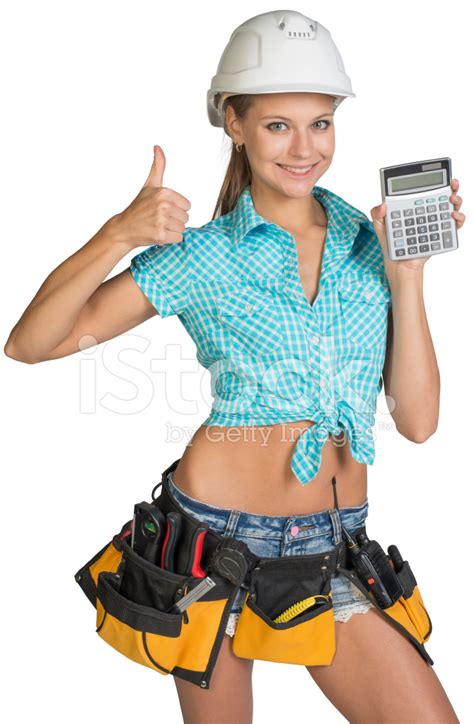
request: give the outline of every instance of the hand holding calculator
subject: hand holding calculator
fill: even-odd
[[[386,208],[385,223],[388,255],[391,260],[398,260],[428,256],[458,249],[458,240],[455,219],[451,216],[454,208],[449,199],[452,192],[451,185],[451,159],[447,157],[386,167],[380,169],[382,195]]]

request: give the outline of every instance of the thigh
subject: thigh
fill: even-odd
[[[253,660],[239,658],[234,655],[232,649],[232,638],[225,634],[218,656],[211,680],[209,689],[201,689],[197,686],[185,680],[174,677],[183,717],[184,724],[222,724],[222,722],[239,722],[239,724],[251,724],[253,711],[252,675],[253,665]]]
[[[423,660],[411,643],[399,632],[374,608],[363,615],[354,615],[346,622],[336,622],[336,653],[331,665],[306,667],[314,680],[327,697],[352,724],[399,724],[403,722],[417,723],[444,724],[459,722],[447,696],[432,666]]]

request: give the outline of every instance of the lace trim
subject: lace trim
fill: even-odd
[[[334,611],[334,620],[341,622],[347,622],[354,613],[367,613],[370,608],[375,608],[373,604],[367,601],[352,605],[348,607],[343,608],[338,611]]]
[[[236,628],[237,622],[240,616],[240,613],[231,613],[229,616],[228,622],[226,628],[226,633],[230,635],[230,636],[234,636]]]

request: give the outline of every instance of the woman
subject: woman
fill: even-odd
[[[335,144],[334,113],[343,98],[353,95],[339,55],[326,29],[297,12],[281,11],[252,18],[234,32],[233,60],[251,68],[252,40],[258,34],[271,62],[274,83],[263,82],[269,67],[257,67],[253,94],[231,86],[208,92],[210,121],[233,138],[232,154],[213,220],[199,229],[186,229],[190,201],[162,184],[166,157],[157,145],[152,168],[142,190],[127,209],[111,218],[86,245],[51,273],[11,333],[4,351],[11,357],[30,363],[62,357],[119,335],[155,315],[178,315],[196,343],[199,362],[211,370],[215,404],[166,482],[176,500],[194,517],[206,522],[217,532],[243,540],[256,555],[273,557],[330,551],[340,539],[340,522],[350,531],[364,524],[368,513],[367,465],[374,461],[370,429],[382,378],[398,431],[412,441],[423,442],[437,429],[439,376],[423,302],[423,269],[428,257],[394,262],[387,257],[383,204],[372,209],[372,221],[334,193],[315,184],[331,165]],[[332,578],[337,647],[332,665],[307,667],[314,681],[349,721],[459,721],[433,669],[424,662],[407,640],[383,619],[347,579]],[[175,677],[185,722],[252,721],[252,663],[232,653],[232,637],[243,602],[239,593],[208,691]],[[299,32],[314,33],[316,25],[323,66],[307,63],[308,46],[293,43]],[[121,258],[141,244],[150,247],[133,258],[130,269],[102,282]],[[458,230],[464,224],[458,182],[453,180],[451,201]],[[336,476],[339,513],[333,507],[332,476]],[[291,90],[296,71],[299,88]],[[55,326],[47,323],[54,312]]]

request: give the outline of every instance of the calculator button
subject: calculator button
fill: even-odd
[[[416,223],[415,222],[414,218],[408,218],[406,219],[405,220],[405,226],[412,226]]]
[[[397,249],[395,252],[395,253],[397,257],[406,255],[405,254],[405,250],[403,249]]]
[[[417,205],[424,204],[424,200],[422,199],[418,199],[414,201],[415,205]]]
[[[438,231],[439,229],[439,225],[437,224],[430,224],[429,227],[429,231]]]
[[[427,198],[426,201],[427,204],[435,202],[437,200],[433,197],[429,197],[431,198]]]
[[[446,195],[442,195],[438,197],[439,202],[440,201],[444,201],[448,199],[448,196]]]
[[[401,220],[397,220],[392,222],[392,228],[398,228],[402,227],[402,222]]]
[[[397,230],[393,232],[393,237],[395,238],[399,238],[403,236],[403,231],[401,230]]]
[[[413,210],[412,208],[408,208],[403,210],[404,217],[413,216]]]
[[[450,229],[451,227],[451,222],[447,221],[445,221],[441,223],[441,229]]]
[[[426,235],[420,235],[418,238],[419,243],[424,243],[428,242],[428,236]]]
[[[438,242],[436,243],[432,243],[431,246],[431,250],[439,250],[441,248],[441,244]]]
[[[416,235],[416,230],[414,227],[410,227],[405,230],[406,237],[407,236],[411,236]]]
[[[428,205],[427,207],[427,211],[428,213],[436,211],[437,209],[436,205]]]
[[[406,244],[405,243],[403,239],[398,239],[394,241],[394,245],[396,248],[401,247],[402,247]]]
[[[427,230],[428,230],[426,225],[420,225],[418,228],[418,232],[419,234],[423,234],[427,232]]]
[[[439,204],[439,208],[440,210],[444,210],[449,209],[449,203],[445,202]]]
[[[412,238],[407,238],[407,243],[408,245],[412,245],[417,243],[417,241],[416,237]]]
[[[426,223],[426,216],[420,216],[416,219],[416,223],[418,224],[422,224]]]
[[[443,238],[443,242],[448,241],[452,241],[452,232],[450,231],[445,231],[447,232],[443,232],[442,236]]]
[[[449,212],[443,212],[440,214],[440,218],[443,219],[449,219],[450,217],[450,216]]]
[[[425,213],[425,207],[423,206],[424,207],[419,207],[415,209],[415,214],[417,215]]]
[[[431,234],[430,235],[430,241],[437,241],[441,238],[440,237],[439,233],[433,233]]]
[[[399,210],[396,210],[391,212],[391,218],[400,218],[401,214]]]
[[[437,215],[435,214],[430,214],[432,215],[428,215],[428,222],[436,222],[437,220]]]
[[[408,254],[411,255],[416,254],[418,252],[418,248],[415,246],[408,249]]]
[[[429,244],[421,244],[419,248],[420,252],[424,252],[429,251]]]

